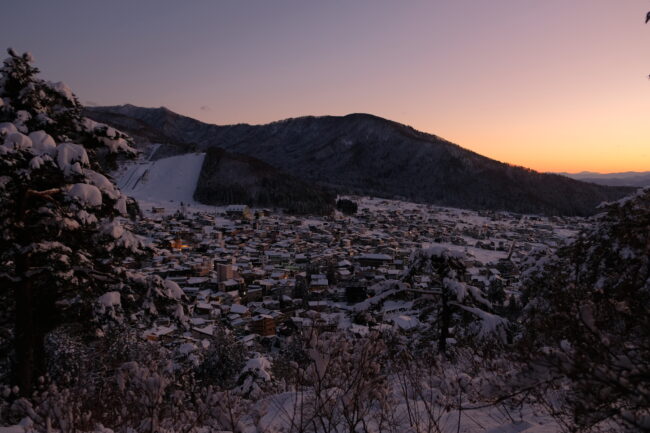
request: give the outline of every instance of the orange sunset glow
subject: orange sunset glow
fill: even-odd
[[[21,4],[11,8],[0,32],[0,39],[33,52],[43,70],[54,80],[64,77],[85,104],[92,105],[130,104],[152,107],[165,106],[178,113],[216,124],[246,123],[257,124],[306,115],[342,115],[358,112],[375,114],[445,138],[488,157],[541,171],[587,171],[609,172],[650,170],[650,79],[650,26],[642,23],[648,1],[581,0],[577,1],[466,0],[462,1],[413,1],[406,7],[399,2],[367,1],[340,3],[257,2],[251,5],[203,2],[190,9],[173,1],[125,3],[121,8],[90,5],[80,1],[70,1],[70,13],[58,6]],[[13,25],[27,17],[51,36],[46,40],[31,33],[11,31]]]

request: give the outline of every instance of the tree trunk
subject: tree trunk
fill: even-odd
[[[14,287],[15,313],[15,329],[14,344],[16,357],[13,372],[15,382],[19,387],[21,396],[28,396],[32,393],[36,380],[44,365],[44,335],[45,323],[49,318],[42,313],[52,314],[36,309],[39,301],[33,279],[29,274],[32,264],[30,253],[26,252],[19,255],[16,259],[15,265],[16,273],[20,280]],[[28,199],[28,193],[25,188],[21,193],[16,207],[16,220],[25,224],[25,218]],[[17,234],[17,240],[19,244],[25,246],[30,244],[33,235],[28,228],[22,227]]]
[[[441,297],[442,304],[441,311],[441,316],[439,321],[440,325],[440,330],[438,344],[439,353],[446,354],[446,342],[449,335],[449,328],[451,320],[451,312],[449,302],[449,294],[448,289],[444,288],[443,287]]]
[[[14,293],[16,306],[15,319],[15,348],[16,356],[14,370],[15,380],[20,389],[21,396],[28,396],[32,393],[38,363],[39,351],[36,347],[39,339],[37,326],[34,319],[35,305],[34,288],[31,280],[25,277],[29,259],[23,256],[17,261],[16,266],[17,274],[21,276],[21,281],[14,287]]]

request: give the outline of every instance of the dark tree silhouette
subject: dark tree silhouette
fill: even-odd
[[[564,390],[566,399],[563,409],[579,428],[588,429],[605,420],[613,421],[628,431],[649,431],[647,414],[650,409],[650,391],[646,385],[650,377],[650,262],[650,190],[645,190],[621,202],[610,203],[596,224],[582,233],[574,243],[561,249],[554,258],[543,260],[543,272],[531,273],[531,280],[526,284],[530,297],[522,319],[525,326],[523,341],[528,343],[524,351],[539,371],[548,370],[551,376],[565,378],[571,386]]]
[[[45,336],[61,324],[75,322],[84,324],[90,336],[105,333],[104,324],[127,321],[130,313],[141,314],[143,303],[151,307],[145,311],[180,313],[173,305],[183,294],[176,284],[157,278],[146,278],[121,268],[121,259],[144,253],[142,243],[120,223],[119,218],[126,217],[129,201],[102,172],[96,158],[98,154],[136,153],[123,134],[80,116],[81,107],[73,93],[62,83],[50,83],[37,77],[38,69],[31,66],[32,58],[28,53],[20,55],[9,49],[9,56],[0,70],[0,179],[0,302],[7,309],[6,322],[0,324],[13,335],[13,380],[24,396],[30,393],[39,376],[46,371],[44,345]]]
[[[351,200],[347,199],[341,199],[337,200],[336,205],[337,209],[347,215],[352,215],[356,213],[358,209],[358,207],[357,203]]]

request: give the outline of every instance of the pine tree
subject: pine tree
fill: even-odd
[[[101,171],[97,158],[101,155],[136,154],[125,134],[83,118],[81,114],[82,107],[67,86],[38,79],[30,54],[19,55],[11,50],[0,72],[0,193],[0,281],[2,301],[13,324],[6,324],[13,337],[13,379],[24,395],[29,394],[38,376],[45,371],[44,337],[62,323],[80,322],[100,336],[107,330],[110,322],[122,322],[140,317],[153,317],[160,312],[184,316],[178,302],[183,293],[176,284],[156,277],[146,277],[120,267],[122,258],[145,253],[146,249],[140,240],[122,225],[121,218],[126,216],[129,201]]]
[[[357,203],[351,200],[347,199],[338,199],[336,203],[336,208],[342,212],[346,215],[353,215],[357,212],[358,208],[358,207]]]
[[[414,284],[416,276],[427,276],[429,281],[425,284],[424,291],[433,295],[436,300],[436,313],[433,319],[437,328],[437,344],[439,352],[444,354],[447,350],[447,340],[453,337],[448,330],[453,327],[456,331],[453,338],[474,337],[484,337],[497,336],[501,341],[505,340],[506,334],[507,320],[492,313],[492,306],[483,290],[466,283],[467,275],[466,268],[462,259],[462,253],[457,253],[441,247],[433,247],[428,249],[416,250],[410,260],[411,264],[404,277],[404,281]]]

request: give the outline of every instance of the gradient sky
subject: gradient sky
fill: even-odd
[[[643,23],[649,0],[353,0],[345,1],[271,0],[249,1],[83,0],[3,1],[0,23],[0,45],[32,52],[45,78],[68,83],[85,104],[160,106],[210,123],[264,123],[288,117],[366,112],[392,119],[440,136],[489,157],[543,171],[650,171],[650,26]]]

